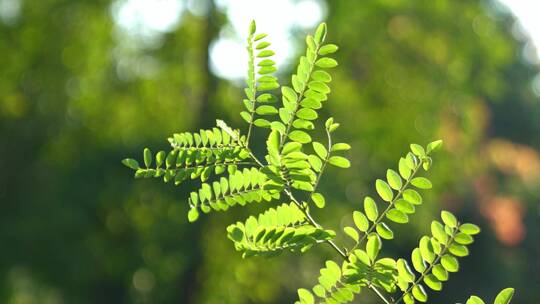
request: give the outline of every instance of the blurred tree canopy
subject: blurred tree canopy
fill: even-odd
[[[241,109],[242,89],[231,82],[213,76],[209,66],[209,47],[228,23],[225,13],[210,0],[203,15],[184,10],[179,26],[152,43],[130,38],[116,26],[110,10],[116,1],[62,0],[0,0],[20,4],[20,13],[0,20],[0,199],[2,208],[0,224],[0,300],[7,303],[290,303],[297,287],[312,285],[323,258],[333,255],[329,248],[311,251],[301,258],[286,255],[276,259],[241,259],[225,236],[225,225],[244,216],[240,209],[206,218],[195,225],[187,225],[185,194],[167,185],[145,181],[133,181],[119,160],[140,150],[142,143],[164,148],[169,133],[212,125],[217,112],[234,126],[240,126],[240,117],[231,108]],[[520,44],[511,35],[512,18],[496,10],[492,1],[348,1],[327,1],[329,38],[340,45],[339,66],[327,110],[343,125],[339,135],[351,142],[353,167],[320,184],[331,195],[325,224],[336,229],[348,223],[341,217],[360,205],[360,198],[371,190],[371,185],[411,142],[425,143],[439,137],[446,141],[445,151],[432,171],[435,188],[426,207],[412,218],[416,228],[403,232],[403,245],[388,249],[404,256],[415,244],[419,234],[441,208],[451,209],[463,218],[480,224],[484,231],[463,264],[463,270],[450,280],[444,293],[433,296],[436,302],[460,302],[471,292],[488,297],[507,285],[517,287],[516,303],[536,303],[540,300],[536,286],[540,280],[540,235],[538,202],[540,195],[540,102],[530,88],[530,82],[539,69],[522,62]],[[282,82],[287,82],[291,66],[281,70]],[[264,205],[249,207],[263,211]]]

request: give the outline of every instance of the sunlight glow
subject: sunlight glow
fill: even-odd
[[[527,61],[538,64],[540,63],[540,1],[536,0],[498,0],[502,3],[507,6],[518,19],[520,27],[524,30],[531,40],[529,45],[526,46],[524,50],[524,56]]]
[[[179,0],[155,0],[151,1],[143,0],[119,0],[114,4],[112,9],[114,18],[119,26],[123,29],[138,34],[145,35],[152,32],[166,32],[172,30],[178,25],[183,9],[183,1]]]
[[[216,0],[216,4],[227,16],[231,24],[223,28],[218,39],[212,43],[210,53],[211,66],[214,73],[221,77],[234,80],[242,79],[245,75],[247,56],[244,45],[248,26],[252,19],[257,20],[258,29],[269,34],[269,38],[272,42],[272,48],[276,53],[274,59],[280,67],[286,64],[293,54],[295,46],[291,44],[291,30],[297,30],[304,31],[312,28],[325,18],[326,12],[325,2],[321,0],[275,0],[271,1],[257,0]],[[130,35],[150,40],[155,39],[157,35],[174,30],[179,24],[185,8],[196,14],[204,14],[207,8],[207,2],[200,0],[117,0],[112,7],[112,13],[118,27]],[[529,63],[540,64],[540,18],[538,14],[540,10],[540,0],[497,0],[504,5],[518,18],[517,31],[529,38],[523,52],[523,56]],[[18,0],[0,0],[0,3],[14,3]]]
[[[258,31],[267,33],[272,44],[272,48],[276,53],[274,59],[279,67],[287,63],[294,51],[294,45],[291,45],[291,29],[307,30],[314,27],[325,18],[325,7],[321,1],[307,0],[301,1],[279,0],[268,1],[260,0],[219,0],[218,5],[227,15],[233,28],[224,29],[220,35],[220,39],[211,46],[211,66],[214,73],[221,77],[231,79],[242,79],[247,69],[247,54],[245,48],[245,40],[247,36],[247,30],[252,19],[256,20]],[[304,18],[297,18],[300,14]]]

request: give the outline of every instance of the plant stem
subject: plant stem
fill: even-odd
[[[323,227],[316,222],[309,212],[309,210],[300,203],[294,196],[291,191],[285,190],[286,194],[292,199],[295,204],[299,206],[306,216],[306,217],[311,224],[316,227]],[[331,240],[324,241],[329,244],[345,261],[349,262],[349,258],[347,254],[341,250],[337,244]],[[366,285],[377,294],[381,300],[383,300],[385,304],[390,304],[392,303],[374,286],[370,283],[370,284]]]
[[[289,189],[285,189],[284,191],[289,197],[304,213],[306,217],[311,224],[316,227],[323,227],[317,223],[308,210],[307,206],[305,206],[296,199],[293,194]],[[329,244],[345,261],[349,262],[349,258],[347,254],[341,249],[339,247],[336,243],[331,240],[324,241]],[[390,304],[394,303],[389,300],[374,286],[371,283],[367,285],[369,289],[373,290],[382,301],[386,304]],[[264,167],[263,163],[257,158],[249,148],[245,144],[244,148],[245,147],[249,153],[251,158],[261,167]],[[328,133],[328,156],[330,153],[331,143],[331,139]],[[318,185],[324,166],[321,170],[321,173],[318,177],[314,188]]]

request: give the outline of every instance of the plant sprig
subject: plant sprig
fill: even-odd
[[[412,268],[405,258],[381,257],[382,241],[396,238],[399,231],[393,226],[409,223],[409,218],[424,202],[419,190],[429,190],[432,186],[431,180],[420,174],[421,170],[428,171],[432,165],[432,154],[442,146],[442,140],[431,142],[425,147],[415,144],[410,145],[410,151],[397,162],[397,171],[389,168],[384,179],[376,179],[375,186],[378,198],[364,197],[363,208],[357,208],[352,215],[354,227],[344,227],[344,233],[355,242],[350,249],[335,243],[336,232],[321,226],[311,213],[311,207],[324,208],[329,202],[317,189],[329,165],[340,168],[350,168],[350,160],[339,154],[352,148],[346,143],[334,143],[332,136],[339,126],[331,116],[320,124],[320,110],[328,99],[332,77],[328,70],[337,66],[337,61],[330,56],[338,50],[338,45],[326,43],[327,27],[325,23],[320,24],[312,35],[306,36],[306,53],[301,57],[290,86],[281,86],[273,74],[277,70],[266,34],[257,32],[256,23],[251,22],[247,41],[248,65],[243,112],[239,113],[247,124],[246,130],[233,129],[219,119],[214,129],[177,133],[169,138],[170,150],[154,154],[147,147],[143,152],[143,167],[134,159],[123,159],[123,164],[132,169],[136,178],[163,178],[164,182],[174,181],[174,185],[181,185],[185,179],[200,180],[200,188],[190,193],[188,219],[191,223],[210,211],[225,211],[232,207],[255,203],[272,204],[265,212],[230,225],[227,229],[227,236],[244,258],[255,256],[273,257],[285,252],[304,253],[314,246],[324,243],[332,247],[338,255],[340,262],[329,260],[321,270],[318,282],[312,289],[298,288],[298,303],[350,303],[366,286],[385,304],[425,302],[429,299],[425,286],[436,291],[441,290],[450,273],[459,270],[458,258],[469,255],[469,246],[480,229],[474,224],[461,224],[453,214],[442,210],[441,221],[432,221],[431,235],[421,236],[418,247],[411,252]],[[252,151],[250,142],[255,127],[266,131],[266,155],[259,159]],[[506,288],[496,298],[494,304],[509,304],[515,290]],[[324,128],[326,146],[318,141],[311,132],[318,128]],[[480,297],[471,296],[466,304],[486,304]]]

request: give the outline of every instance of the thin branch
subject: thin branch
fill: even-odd
[[[309,212],[309,210],[300,203],[294,196],[291,191],[286,189],[285,192],[294,203],[299,206],[304,213],[306,217],[311,224],[316,227],[323,227],[316,222]],[[349,256],[338,247],[336,243],[331,240],[324,241],[329,244],[345,261],[350,262]],[[383,300],[385,304],[392,304],[377,288],[370,283],[366,286],[372,290]]]
[[[328,129],[326,129],[327,139],[328,140],[327,147],[327,153],[326,157],[323,161],[320,172],[319,173],[314,184],[312,193],[315,192],[319,184],[321,178],[328,162],[331,153],[332,141],[330,133]]]
[[[391,302],[385,298],[383,294],[374,286],[370,283],[368,284],[368,288],[372,289],[386,304],[390,304],[393,302]]]

